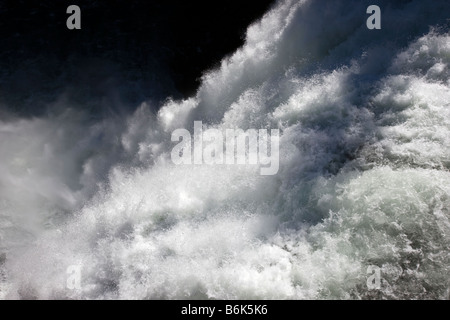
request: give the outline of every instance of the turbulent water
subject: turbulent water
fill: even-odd
[[[3,114],[0,125],[0,298],[81,299],[448,299],[450,294],[450,11],[449,1],[377,1],[382,10],[382,30],[369,30],[366,25],[368,1],[281,1],[247,30],[245,45],[223,60],[219,68],[205,73],[196,95],[184,101],[169,100],[159,107],[143,102],[127,120],[110,117],[94,122],[61,97],[53,103],[61,111],[44,117],[23,119]],[[275,176],[261,176],[256,165],[174,165],[170,158],[172,131],[178,128],[193,129],[193,121],[202,121],[208,128],[280,129],[280,170]],[[81,277],[80,288],[68,287],[69,269],[78,265]],[[380,283],[376,288],[369,286],[370,267],[380,269]]]

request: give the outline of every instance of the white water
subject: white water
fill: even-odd
[[[445,22],[450,13],[449,1],[412,1],[394,5],[379,0],[382,11],[382,31],[371,31],[365,28],[367,1],[282,1],[247,31],[246,45],[222,62],[220,68],[206,73],[196,96],[184,101],[168,101],[155,116],[144,102],[129,119],[106,119],[92,125],[85,116],[70,109],[60,115],[31,119],[5,118],[0,123],[0,253],[4,253],[0,274],[0,298],[176,299],[182,298],[249,299],[449,298],[450,282],[450,36]],[[195,119],[219,128],[280,128],[280,170],[276,176],[261,176],[255,166],[174,166],[170,160],[172,130],[192,127]],[[381,268],[381,289],[368,291],[366,270],[371,264]],[[68,266],[81,265],[81,290],[67,289]],[[66,106],[63,97],[54,104]]]

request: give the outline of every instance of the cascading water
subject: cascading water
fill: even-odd
[[[83,112],[64,107],[65,99],[54,102],[65,112],[30,119],[4,118],[0,121],[0,298],[175,299],[368,299],[373,298],[406,299],[420,298],[447,299],[450,291],[450,37],[448,31],[449,1],[377,1],[382,9],[382,30],[368,30],[366,25],[368,1],[285,1],[278,2],[263,18],[248,28],[245,45],[224,60],[217,69],[205,73],[196,95],[183,101],[168,100],[154,113],[155,106],[143,102],[126,121],[112,118],[91,123]],[[178,128],[192,129],[194,121],[202,121],[207,128],[280,129],[280,165],[277,175],[263,177],[254,165],[174,165],[169,156],[172,148],[171,133]],[[69,266],[81,267],[81,287],[75,291],[66,287]],[[368,290],[368,267],[378,267],[382,278],[378,289]]]

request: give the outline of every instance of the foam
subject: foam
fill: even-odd
[[[449,286],[450,188],[449,57],[449,36],[438,27],[444,22],[448,1],[412,1],[385,7],[382,31],[398,25],[398,31],[372,34],[364,26],[365,1],[342,2],[282,1],[248,30],[246,44],[215,69],[206,72],[196,96],[184,101],[168,100],[155,115],[144,101],[126,121],[111,118],[92,123],[73,111],[47,118],[6,120],[0,122],[0,164],[0,251],[7,254],[1,270],[0,298],[175,299],[275,299],[448,298]],[[193,129],[193,120],[202,120],[206,128],[280,128],[280,170],[276,176],[260,176],[258,168],[248,165],[174,165],[170,160],[172,130],[179,128]],[[80,264],[82,272],[81,290],[67,289],[67,267]],[[368,265],[381,267],[381,290],[371,291],[366,287]]]

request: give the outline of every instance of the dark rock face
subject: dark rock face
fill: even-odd
[[[0,3],[0,106],[11,112],[23,115],[34,115],[43,113],[49,104],[62,96],[78,107],[98,112],[114,111],[121,106],[135,107],[137,103],[149,99],[158,102],[168,97],[181,98],[193,94],[197,88],[202,72],[215,66],[225,55],[229,54],[242,44],[247,26],[261,16],[272,4],[273,0],[243,1],[116,1],[61,0],[57,1],[7,0]],[[81,30],[70,30],[66,29],[67,7],[76,3],[81,9]]]

